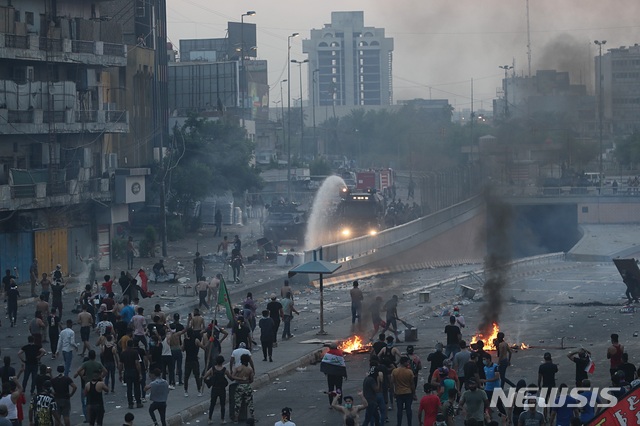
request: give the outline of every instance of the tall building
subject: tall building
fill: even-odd
[[[49,272],[60,262],[64,272],[80,273],[83,268],[81,257],[99,256],[101,267],[110,268],[110,245],[117,224],[128,220],[127,203],[145,198],[144,170],[119,169],[114,142],[118,136],[129,133],[129,112],[116,96],[120,88],[115,76],[126,73],[128,48],[124,45],[121,26],[101,15],[101,2],[87,2],[83,0],[5,0],[0,2],[0,171],[0,269],[18,266],[25,276],[33,256],[39,259],[41,272]]]
[[[605,136],[611,132],[616,136],[626,136],[640,129],[640,46],[636,43],[634,46],[613,48],[603,52],[602,61],[602,79],[600,79],[600,71],[599,56],[595,56],[596,97],[600,96],[600,87],[597,82],[602,81],[603,109]]]
[[[303,52],[308,55],[309,63],[308,72],[309,96],[316,106],[348,106],[391,105],[393,100],[392,79],[392,62],[393,38],[385,37],[385,29],[364,26],[364,11],[348,11],[346,12],[331,12],[331,24],[325,24],[324,28],[311,30],[310,38],[303,41]]]

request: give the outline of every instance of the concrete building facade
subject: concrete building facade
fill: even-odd
[[[39,257],[42,272],[49,272],[60,262],[65,272],[81,272],[84,267],[79,257],[98,256],[102,267],[108,268],[110,264],[110,244],[118,223],[126,222],[128,217],[127,203],[145,198],[144,174],[147,170],[119,169],[115,142],[118,136],[129,133],[129,112],[116,95],[120,86],[115,76],[126,74],[127,46],[123,43],[121,26],[101,14],[100,6],[105,2],[87,2],[80,0],[0,0],[0,143],[0,238],[20,239],[20,250],[0,254],[0,268],[4,269],[11,263],[30,262],[33,256]],[[129,185],[116,192],[117,180]]]
[[[309,92],[311,100],[317,106],[349,106],[391,105],[393,101],[392,78],[392,62],[393,38],[386,37],[384,28],[368,27],[364,25],[364,11],[348,11],[346,12],[331,12],[331,24],[325,24],[324,29],[311,29],[310,38],[303,41],[303,52],[308,55],[309,63],[308,72]]]
[[[596,79],[595,84],[596,96],[600,96],[600,87],[598,81],[602,82],[603,108],[605,136],[610,133],[615,136],[626,136],[640,129],[640,46],[636,44],[632,46],[607,49],[606,54],[603,50],[602,63],[602,79],[600,75],[600,56],[595,56],[595,73]]]

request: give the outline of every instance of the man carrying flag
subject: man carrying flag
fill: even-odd
[[[591,359],[591,354],[587,349],[581,348],[580,350],[572,352],[566,355],[570,360],[576,364],[576,371],[575,378],[577,387],[582,387],[582,381],[588,379],[588,374],[592,374],[595,370],[595,365]]]
[[[233,324],[234,320],[234,316],[229,293],[224,279],[221,274],[218,274],[218,278],[220,282],[218,289],[218,294],[216,308],[216,316],[217,318],[218,306],[223,305],[226,311],[226,315],[229,321],[229,324]]]

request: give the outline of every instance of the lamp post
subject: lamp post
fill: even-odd
[[[241,65],[241,74],[242,78],[241,80],[243,87],[241,90],[242,107],[241,105],[242,126],[244,129],[245,125],[245,109],[246,99],[247,83],[245,67],[244,61],[245,57],[244,36],[244,16],[252,16],[256,15],[256,11],[248,11],[241,15],[241,46],[240,50],[241,60],[240,67]]]
[[[304,61],[291,60],[291,63],[299,64],[299,72],[300,98],[301,130],[300,154],[301,159],[303,155],[304,131],[304,124],[303,105],[302,101],[303,97],[302,86],[302,65],[309,62],[309,59],[302,60]]]
[[[313,132],[314,152],[317,156],[318,150],[316,132],[316,116],[315,111],[316,97],[316,75],[319,71],[319,69],[315,69],[312,73],[312,103],[313,125]]]
[[[288,202],[291,202],[291,132],[290,125],[291,121],[290,119],[291,107],[290,82],[291,78],[290,73],[290,65],[291,61],[290,56],[291,43],[291,39],[300,35],[296,32],[287,37],[287,89],[288,96],[287,109],[287,155],[288,159],[287,164],[287,194]]]
[[[284,118],[284,108],[283,93],[283,89],[282,84],[288,81],[288,79],[285,79],[280,81],[280,87],[281,101],[280,99],[281,107],[281,111],[282,127],[283,139],[283,143],[286,143],[285,139],[286,137],[285,133]]]
[[[504,118],[507,119],[509,115],[508,98],[508,87],[507,74],[508,70],[513,69],[513,66],[505,65],[503,66],[499,66],[499,68],[504,70],[504,74],[505,74],[504,78],[505,96]]]
[[[603,97],[603,92],[602,57],[602,46],[606,44],[606,40],[595,40],[594,43],[599,47],[599,55],[598,88],[599,93],[598,96],[598,108],[599,130],[599,193],[601,193],[603,178],[603,112],[604,108]]]

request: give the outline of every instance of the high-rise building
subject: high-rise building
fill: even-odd
[[[602,60],[602,80],[600,74],[599,56],[595,56],[595,74],[596,78],[595,85],[596,97],[600,96],[600,88],[598,81],[602,82],[603,110],[605,135],[611,132],[617,136],[625,136],[640,128],[640,46],[636,43],[634,46],[614,48],[603,51]]]
[[[309,96],[316,106],[350,106],[391,105],[393,100],[392,79],[392,62],[393,38],[386,37],[384,28],[366,27],[364,23],[364,11],[347,11],[345,12],[331,12],[331,24],[325,24],[324,28],[311,30],[310,38],[303,41],[303,53],[308,54],[309,64],[308,70]]]
[[[87,2],[83,0],[23,0],[3,3],[0,9],[0,146],[0,270],[15,266],[25,272],[34,256],[39,259],[40,272],[49,272],[59,263],[65,273],[79,273],[87,269],[81,258],[99,256],[102,268],[110,268],[110,246],[117,224],[128,221],[127,202],[145,201],[145,169],[121,169],[125,164],[118,162],[115,139],[129,132],[129,111],[116,95],[123,90],[116,76],[125,75],[128,57],[121,26],[101,14],[102,2]]]

